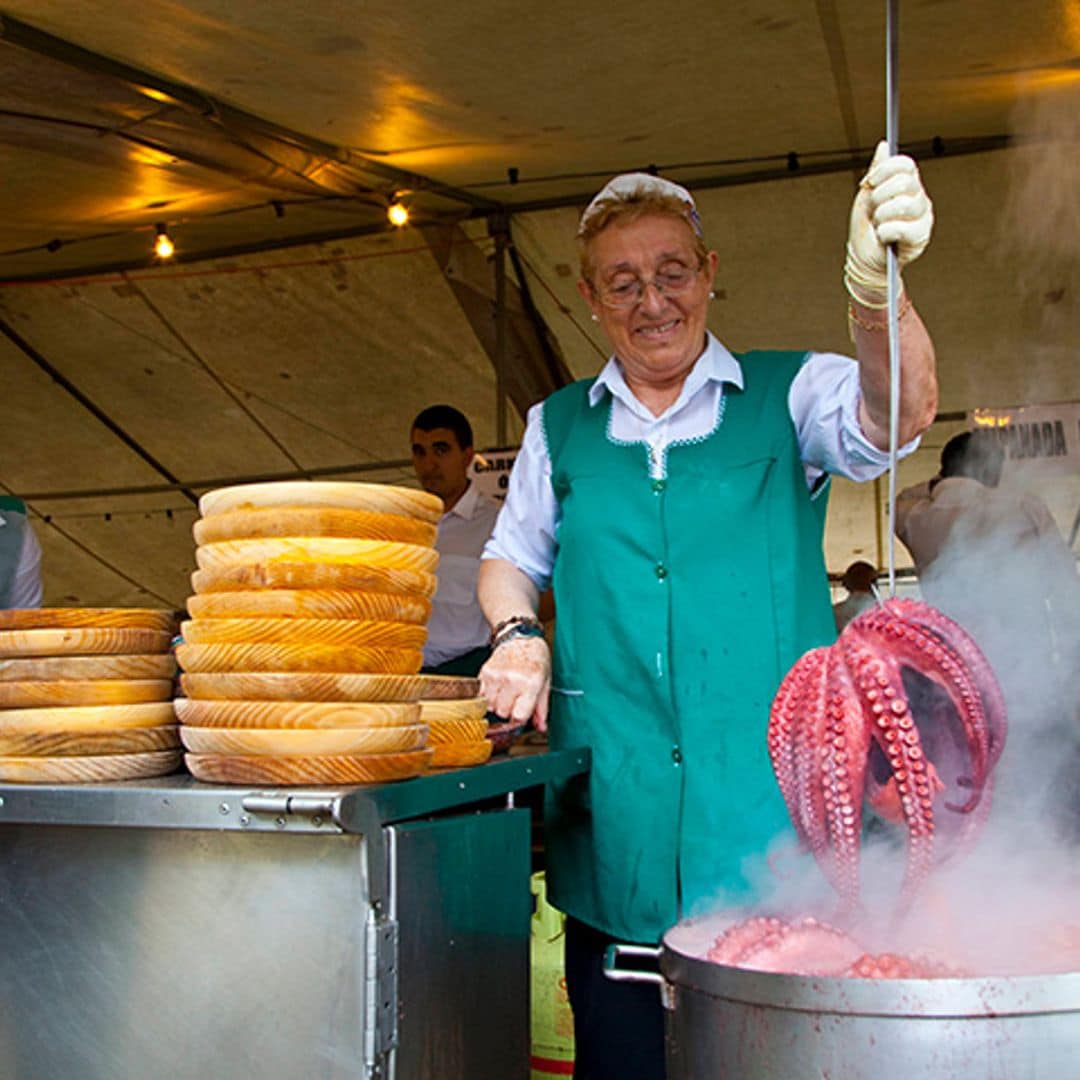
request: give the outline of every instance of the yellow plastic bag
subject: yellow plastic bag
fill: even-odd
[[[539,871],[531,876],[531,889],[535,899],[535,909],[532,918],[530,949],[531,961],[531,1080],[549,1080],[573,1075],[574,1059],[573,1020],[567,994],[564,967],[565,916],[546,902],[546,885],[544,873]]]

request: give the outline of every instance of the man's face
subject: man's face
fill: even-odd
[[[472,448],[462,449],[453,431],[446,428],[436,428],[430,431],[414,429],[411,434],[413,465],[421,485],[425,491],[440,496],[448,508],[460,498],[467,486],[467,471],[475,453]]]

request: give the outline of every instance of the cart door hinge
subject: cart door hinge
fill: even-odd
[[[245,795],[240,803],[245,814],[273,816],[281,826],[290,819],[303,818],[316,828],[327,826],[331,829],[340,828],[337,798],[315,795],[269,793]]]
[[[372,908],[367,921],[366,948],[367,957],[364,1004],[366,1014],[364,1027],[365,1061],[370,1077],[385,1077],[386,1056],[398,1045],[398,921],[378,915]]]

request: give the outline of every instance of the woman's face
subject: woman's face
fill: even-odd
[[[591,283],[581,279],[577,286],[604,331],[631,384],[636,381],[661,386],[685,377],[704,349],[707,307],[718,258],[714,250],[709,252],[704,265],[700,265],[689,223],[670,215],[654,214],[624,224],[614,221],[592,239],[587,250],[593,271]],[[691,279],[686,290],[666,295],[653,282],[678,281],[689,274]],[[631,300],[626,306],[611,307],[610,300]],[[640,299],[635,298],[638,282],[642,286]]]

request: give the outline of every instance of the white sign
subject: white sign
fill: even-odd
[[[505,499],[511,470],[518,453],[518,447],[477,451],[469,468],[470,479],[476,484],[481,494],[500,502]]]
[[[969,424],[974,429],[990,429],[997,432],[1005,450],[1007,471],[1020,470],[1047,473],[1080,475],[1080,403],[1072,402],[1053,405],[1036,405],[1005,409],[974,409],[969,414]]]

